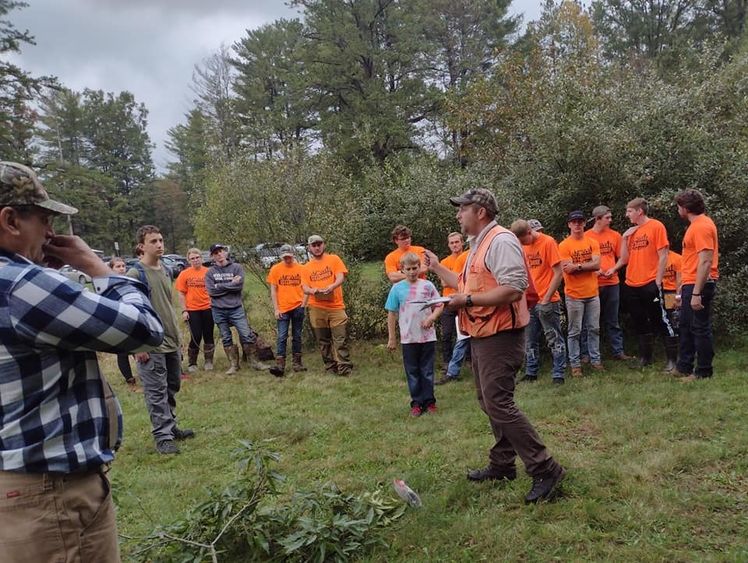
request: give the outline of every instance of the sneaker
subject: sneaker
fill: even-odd
[[[432,403],[432,404],[427,405],[425,412],[429,414],[436,414],[437,412],[437,408],[436,404]]]
[[[213,362],[211,361],[205,361],[204,366],[204,371],[212,371],[214,368]]]
[[[582,367],[572,367],[571,369],[571,373],[572,377],[579,378],[583,377]]]
[[[199,370],[198,369],[197,365],[189,365],[188,368],[188,373],[195,373]]]
[[[173,440],[162,440],[157,442],[155,448],[157,452],[163,455],[177,454],[181,453],[179,449],[176,445]]]
[[[182,429],[175,427],[173,434],[175,440],[183,440],[196,437],[194,431],[190,429]]]
[[[413,417],[420,417],[423,413],[423,412],[420,406],[416,405],[415,405],[411,407],[410,412],[410,416]]]
[[[605,371],[605,369],[602,363],[593,363],[589,366],[595,371]]]
[[[565,383],[565,379],[562,377],[560,378],[553,378],[552,380],[552,384],[555,385],[562,385]]]
[[[534,478],[531,489],[525,498],[525,503],[529,504],[543,501],[550,500],[556,496],[558,492],[558,487],[565,477],[566,472],[563,467],[559,467],[558,471],[553,475],[542,477]]]
[[[476,469],[468,471],[467,476],[467,480],[479,482],[490,480],[504,480],[511,481],[516,479],[516,469],[514,468],[503,470],[493,468],[490,466],[480,469]]]
[[[456,376],[450,376],[445,374],[445,375],[435,382],[435,385],[441,385],[453,382],[458,380],[460,378]]]
[[[530,383],[538,381],[537,380],[537,376],[535,375],[531,375],[527,374],[522,378],[521,378],[520,382],[526,382]]]

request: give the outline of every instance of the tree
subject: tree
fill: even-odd
[[[169,138],[166,142],[166,148],[176,156],[178,160],[168,163],[169,175],[178,182],[186,194],[190,203],[196,207],[201,206],[205,199],[205,183],[210,157],[206,136],[207,123],[204,114],[196,108],[187,113],[187,124],[180,124],[168,130]]]
[[[297,20],[280,19],[273,23],[248,32],[246,37],[234,45],[236,55],[234,62],[237,72],[234,88],[237,95],[236,106],[241,118],[243,142],[249,152],[263,158],[287,155],[298,148],[304,148],[308,137],[307,132],[314,124],[309,98],[305,88],[306,76],[305,66],[301,59],[305,43],[302,35],[303,25]]]

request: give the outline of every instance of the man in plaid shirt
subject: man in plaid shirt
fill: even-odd
[[[14,163],[0,161],[0,561],[119,561],[115,518],[106,471],[121,440],[121,409],[99,368],[95,352],[132,353],[150,349],[162,343],[163,328],[137,280],[115,275],[79,237],[55,235],[52,224],[56,216],[73,214],[78,210],[50,199],[31,168]],[[46,266],[58,267],[67,263],[93,277],[94,291],[89,291]]]

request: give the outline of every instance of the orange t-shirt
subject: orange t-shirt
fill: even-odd
[[[283,261],[272,266],[267,276],[266,282],[276,287],[276,296],[280,312],[284,313],[297,308],[302,304],[304,295],[302,286],[303,266],[295,261],[289,266]]]
[[[695,284],[699,258],[698,253],[704,250],[713,250],[713,257],[708,279],[718,280],[719,276],[718,265],[718,256],[719,250],[717,229],[712,219],[703,214],[695,217],[684,234],[682,253],[682,284]]]
[[[410,252],[414,253],[419,256],[422,266],[424,262],[425,247],[411,245],[408,250],[403,251],[398,247],[387,255],[384,261],[386,274],[389,274],[393,272],[398,272],[401,270],[399,261],[404,254]],[[425,273],[418,276],[423,279],[427,279]]]
[[[556,241],[550,236],[543,233],[538,233],[539,237],[530,245],[522,245],[523,251],[527,259],[531,276],[540,299],[543,299],[549,288],[554,275],[552,268],[561,261]],[[560,296],[557,290],[552,296],[550,302],[556,302],[560,300]]]
[[[302,283],[307,286],[313,288],[321,288],[326,287],[334,283],[338,273],[348,274],[348,271],[341,259],[337,255],[324,253],[320,259],[311,258],[303,267]],[[316,294],[309,297],[308,306],[326,309],[345,309],[343,297],[342,285],[336,288],[331,294],[325,295]]]
[[[662,223],[654,219],[650,219],[641,226],[629,237],[628,244],[629,257],[626,272],[626,285],[633,287],[642,287],[656,279],[659,260],[658,251],[669,246],[666,229]]]
[[[456,257],[452,254],[439,261],[443,266],[459,275],[464,269],[465,264],[469,251],[464,251]],[[443,296],[446,297],[456,293],[456,289],[445,286],[443,288]]]
[[[603,232],[599,233],[590,228],[584,235],[595,240],[600,244],[601,263],[600,270],[604,271],[614,267],[621,253],[622,235],[616,231],[607,227]],[[619,279],[617,271],[609,278],[598,276],[598,286],[604,286],[619,285]]]
[[[207,292],[205,284],[205,277],[208,271],[207,267],[201,265],[198,270],[190,266],[184,269],[177,278],[175,286],[177,290],[185,296],[185,303],[187,311],[199,311],[206,310],[211,308],[210,298]]]
[[[665,270],[663,278],[663,290],[670,291],[677,291],[677,273],[682,271],[682,256],[672,251],[669,251],[667,264]]]
[[[594,256],[600,256],[600,247],[597,241],[586,236],[580,240],[569,237],[559,244],[559,254],[562,261],[570,261],[574,264],[582,264],[592,261]],[[575,299],[585,299],[597,296],[599,292],[596,271],[584,271],[579,273],[563,274],[565,285],[565,295]]]

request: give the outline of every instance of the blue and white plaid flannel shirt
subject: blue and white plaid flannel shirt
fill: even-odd
[[[35,473],[42,472],[69,473],[93,469],[113,460],[113,451],[107,446],[109,429],[103,382],[95,352],[132,353],[152,349],[163,341],[163,326],[137,281],[123,276],[99,277],[93,280],[95,292],[88,291],[55,271],[37,266],[23,257],[0,250],[0,470]],[[117,445],[121,440],[121,410],[118,401],[116,405],[119,427]]]

